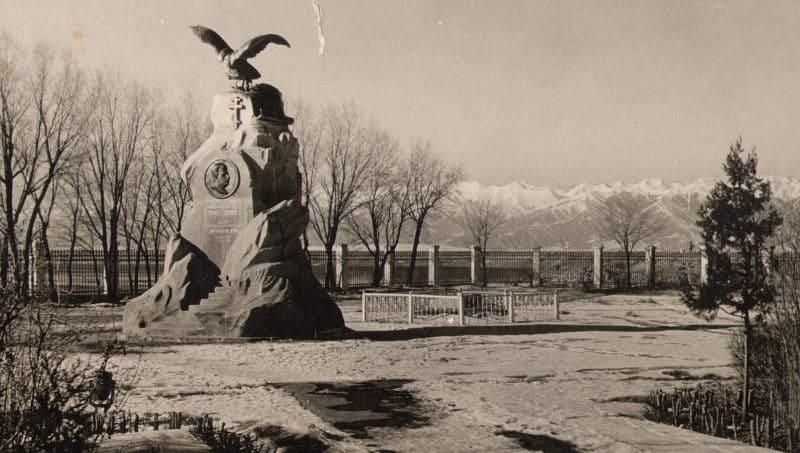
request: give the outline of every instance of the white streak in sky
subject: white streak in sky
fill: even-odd
[[[317,19],[318,31],[319,49],[318,51],[320,56],[324,56],[326,41],[322,26],[323,11],[317,0],[312,0],[312,6],[314,10]]]

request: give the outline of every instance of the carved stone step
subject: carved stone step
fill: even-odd
[[[182,329],[169,328],[155,327],[150,327],[146,329],[145,337],[150,337],[173,338],[178,338],[197,335],[201,335],[205,332],[201,329],[200,330]]]
[[[169,318],[153,323],[149,327],[167,328],[182,329],[202,329],[203,327],[201,323],[196,318],[192,320],[184,320]]]
[[[202,304],[190,306],[188,312],[192,314],[195,314],[199,312],[218,312],[223,313],[227,311],[226,305],[218,303],[200,303]]]

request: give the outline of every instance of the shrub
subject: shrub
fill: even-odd
[[[36,301],[23,301],[13,295],[0,295],[0,451],[13,451],[75,452],[88,450],[96,439],[93,420],[99,407],[108,406],[112,399],[114,383],[107,369],[109,354],[105,353],[98,359],[78,359],[70,355],[69,348],[79,337],[80,332],[61,324]]]

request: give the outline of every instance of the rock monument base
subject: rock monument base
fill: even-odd
[[[248,91],[236,90],[215,96],[212,108],[213,135],[183,164],[182,177],[192,196],[180,230],[168,243],[163,276],[146,292],[126,304],[123,320],[123,333],[129,339],[154,339],[196,337],[257,337],[314,338],[344,330],[344,322],[339,308],[313,275],[310,262],[298,239],[308,226],[308,211],[300,204],[301,177],[297,164],[299,146],[288,126],[294,121],[284,114],[280,91],[269,85],[261,84]]]

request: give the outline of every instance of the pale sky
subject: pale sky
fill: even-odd
[[[800,1],[608,1],[318,0],[324,15],[322,25],[327,44],[321,58],[316,19],[311,1],[223,1],[1,0],[0,26],[26,45],[41,39],[71,52],[84,67],[117,67],[125,75],[157,84],[171,98],[188,89],[209,105],[213,93],[228,86],[211,48],[199,41],[187,27],[198,24],[215,29],[234,48],[257,34],[281,33],[293,47],[270,47],[251,62],[264,74],[260,81],[276,85],[287,98],[300,97],[311,102],[353,102],[406,143],[416,139],[429,140],[436,151],[465,166],[469,178],[489,185],[521,180],[534,185],[566,186],[584,182],[636,181],[647,178],[684,181],[721,175],[721,164],[729,144],[741,134],[747,147],[758,147],[761,174],[800,177]]]

